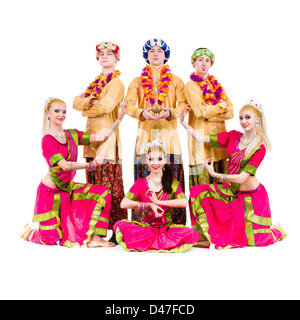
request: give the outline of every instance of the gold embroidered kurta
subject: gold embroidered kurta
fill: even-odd
[[[169,85],[169,89],[167,98],[163,106],[169,109],[171,114],[170,118],[158,120],[145,120],[141,115],[144,109],[145,109],[151,106],[144,96],[144,91],[142,86],[140,77],[136,77],[129,85],[127,94],[125,100],[125,104],[128,100],[127,114],[132,117],[138,119],[138,133],[136,143],[136,151],[137,157],[145,153],[145,147],[148,142],[154,139],[159,139],[165,142],[169,154],[181,155],[181,150],[179,137],[177,131],[177,119],[180,115],[181,109],[187,104],[184,93],[184,82],[177,76],[172,73],[172,79]],[[157,69],[157,68],[151,67],[152,72],[152,76],[157,87],[162,66]],[[138,106],[135,105],[138,99]]]
[[[226,94],[227,101],[219,103],[215,105],[207,105],[203,96],[203,92],[197,83],[192,80],[185,84],[185,96],[192,110],[190,111],[188,124],[200,133],[206,135],[217,134],[215,133],[226,132],[225,120],[232,119],[234,111],[233,106],[227,95]],[[188,140],[189,160],[191,166],[201,163],[204,156],[208,158],[214,158],[214,161],[218,161],[227,158],[227,150],[223,148],[211,148],[209,144],[197,143],[189,133],[188,135]]]
[[[86,132],[97,134],[111,127],[113,123],[117,120],[119,115],[120,101],[124,98],[125,88],[123,84],[119,78],[113,78],[103,89],[100,95],[99,103],[92,105],[90,102],[94,97],[81,98],[80,95],[75,97],[73,101],[73,108],[79,111],[82,111],[82,116],[87,117]],[[116,143],[118,146],[119,159],[121,159],[122,150],[121,149],[121,142],[119,132],[119,128],[117,128],[107,141],[101,145],[98,143],[92,143],[89,145],[84,147],[83,157],[89,157],[94,158],[100,153],[104,154],[105,159],[111,161],[115,161],[116,157]]]

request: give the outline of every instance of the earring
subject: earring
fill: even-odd
[[[163,171],[165,171],[165,164],[163,167]]]

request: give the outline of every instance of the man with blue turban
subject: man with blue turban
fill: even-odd
[[[153,140],[158,139],[165,143],[169,157],[168,162],[172,168],[174,179],[180,182],[184,191],[184,174],[181,153],[180,141],[177,131],[177,119],[180,115],[181,109],[187,104],[184,93],[184,84],[182,80],[171,72],[170,67],[166,64],[170,56],[170,49],[166,42],[161,39],[156,38],[146,41],[143,47],[143,56],[147,63],[146,67],[142,71],[141,75],[133,79],[128,88],[127,94],[125,98],[125,103],[128,103],[127,112],[128,115],[138,120],[138,136],[136,140],[134,171],[134,180],[148,176],[149,172],[148,166],[146,160],[146,152],[145,147],[147,143]],[[172,215],[172,221],[176,224],[185,224],[186,220],[185,209],[174,209]],[[141,217],[138,212],[133,212],[132,217],[133,220],[139,220]]]
[[[165,54],[164,64],[167,63],[168,60],[170,56],[170,49],[168,45],[163,40],[159,39],[151,39],[147,41],[143,47],[143,56],[147,63],[150,64],[150,62],[148,59],[148,52],[152,47],[157,46],[164,50]]]

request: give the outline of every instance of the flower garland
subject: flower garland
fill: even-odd
[[[169,85],[171,81],[172,77],[172,74],[170,68],[166,65],[162,67],[158,84],[158,104],[161,105],[165,102],[168,94],[169,89]],[[149,101],[151,106],[153,106],[155,102],[154,93],[154,81],[152,75],[151,67],[148,64],[143,70],[142,74],[141,75],[141,84],[144,90],[144,94],[147,101]]]
[[[218,82],[214,76],[210,75],[209,74],[207,78],[204,78],[200,76],[196,73],[195,72],[190,75],[190,79],[193,81],[197,82],[197,83],[202,91],[203,91],[203,95],[207,105],[214,105],[216,104],[227,100],[224,89],[223,88],[219,82],[218,84]],[[213,88],[211,91],[210,87],[210,83],[211,84]]]
[[[94,96],[95,98],[100,99],[100,95],[103,89],[106,85],[108,83],[114,78],[120,76],[120,70],[119,72],[118,70],[111,73],[104,74],[101,74],[95,78],[95,80],[88,86],[86,90],[83,94],[84,99],[85,98],[90,96]]]

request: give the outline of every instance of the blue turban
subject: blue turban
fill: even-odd
[[[151,48],[152,47],[156,45],[163,49],[165,52],[166,59],[164,60],[164,64],[167,62],[170,56],[170,51],[169,47],[166,43],[166,42],[160,39],[154,38],[155,39],[151,39],[146,42],[143,48],[143,56],[147,63],[150,64],[150,62],[148,59],[148,52]]]

